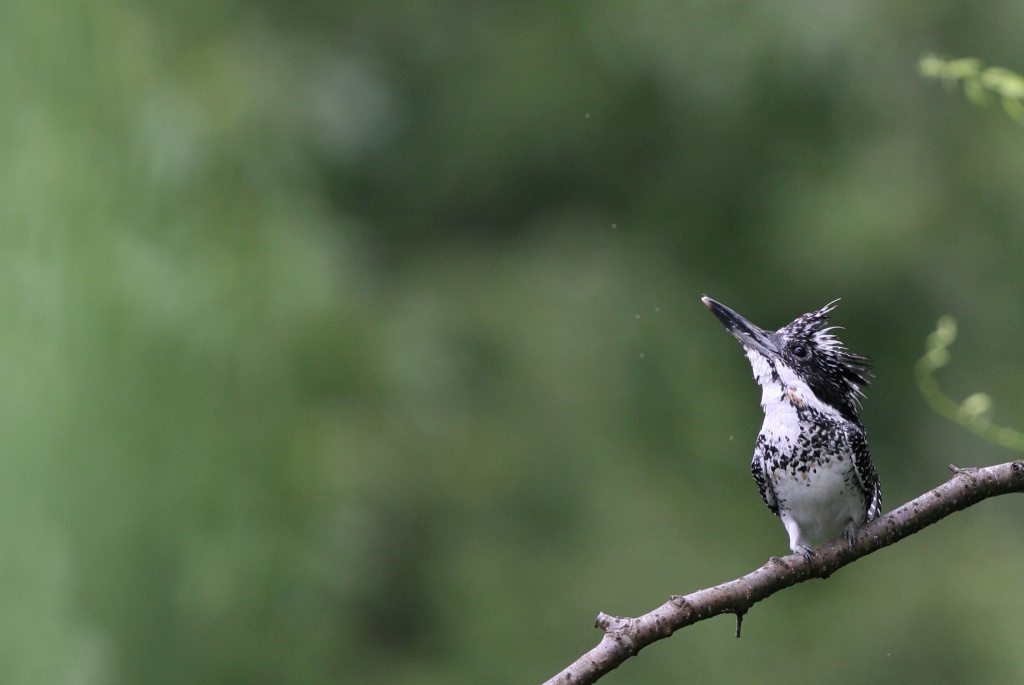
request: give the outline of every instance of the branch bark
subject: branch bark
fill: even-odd
[[[649,645],[686,626],[725,613],[737,616],[736,634],[739,638],[742,618],[754,604],[787,587],[815,578],[825,578],[844,566],[913,534],[951,514],[994,496],[1024,491],[1024,460],[1004,464],[980,468],[948,467],[956,474],[949,481],[865,525],[858,530],[852,547],[841,537],[816,549],[813,560],[809,563],[799,554],[771,558],[765,565],[738,579],[684,596],[673,596],[663,605],[639,618],[615,617],[600,612],[595,625],[605,632],[600,643],[550,680],[544,685],[582,685],[594,682]]]

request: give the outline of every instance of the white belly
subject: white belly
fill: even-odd
[[[805,471],[789,466],[775,469],[769,475],[779,507],[779,514],[790,536],[790,547],[795,550],[799,546],[813,547],[838,537],[852,523],[860,526],[867,519],[863,498],[853,485],[856,481],[852,461],[849,455],[840,461],[834,456],[826,463],[821,463],[811,466]]]

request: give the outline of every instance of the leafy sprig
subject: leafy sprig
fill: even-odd
[[[944,393],[934,375],[936,371],[949,363],[951,358],[948,348],[955,341],[957,334],[956,320],[949,316],[944,316],[939,319],[936,330],[931,333],[926,340],[926,351],[915,366],[915,374],[920,391],[933,409],[943,416],[987,440],[1012,450],[1024,452],[1024,434],[1016,430],[994,424],[991,419],[993,404],[991,397],[985,393],[975,393],[958,403]]]
[[[1019,123],[1024,124],[1024,77],[1008,69],[991,66],[986,68],[978,58],[963,58],[951,60],[944,60],[932,54],[921,59],[919,69],[924,76],[939,79],[948,86],[953,87],[960,82],[968,100],[982,106],[987,105],[993,95],[999,98],[1006,113]]]

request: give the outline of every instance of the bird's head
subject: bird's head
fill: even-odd
[[[829,315],[838,299],[817,310],[803,315],[775,332],[758,327],[731,309],[705,296],[701,300],[743,345],[753,369],[755,378],[766,392],[780,391],[780,398],[796,406],[817,402],[831,408],[848,420],[858,422],[857,403],[870,379],[870,363],[867,358],[848,351],[832,332],[838,327],[828,327]]]

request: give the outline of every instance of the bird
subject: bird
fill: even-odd
[[[865,429],[858,415],[859,401],[872,376],[869,358],[849,352],[833,333],[839,327],[829,326],[829,315],[839,300],[801,316],[776,331],[764,330],[724,305],[704,295],[701,300],[743,347],[762,392],[761,399],[764,421],[756,440],[750,469],[761,496],[770,511],[781,519],[787,532],[791,550],[802,555],[810,563],[814,558],[814,547],[843,535],[852,549],[857,528],[881,514],[881,484],[868,447]]]

